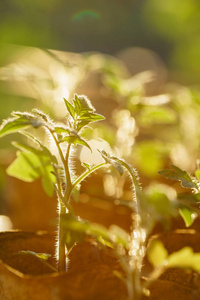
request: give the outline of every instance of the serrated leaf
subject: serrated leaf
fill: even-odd
[[[161,175],[167,178],[179,181],[181,181],[181,185],[186,188],[191,188],[198,189],[197,183],[194,180],[187,172],[182,170],[176,166],[175,165],[171,165],[171,166],[173,169],[174,170],[169,169],[165,169],[158,172]]]
[[[52,126],[53,124],[53,123],[49,116],[40,110],[38,109],[32,109],[32,112],[41,118],[42,118],[43,121]]]
[[[89,145],[84,139],[80,138],[80,136],[76,135],[72,136],[67,136],[62,139],[62,142],[67,142],[67,143],[76,145],[79,144],[85,146],[91,150],[89,151],[92,151],[90,146]]]
[[[147,256],[149,261],[154,267],[158,267],[164,265],[168,256],[168,253],[162,242],[158,240],[153,240],[151,243],[149,249],[148,247]]]
[[[78,108],[78,113],[76,114],[81,115],[86,112],[91,112],[95,111],[95,110],[90,101],[87,97],[88,96],[83,95],[79,95],[75,94],[74,96],[74,100]]]
[[[30,126],[31,126],[31,122],[26,119],[20,118],[9,118],[11,119],[4,120],[0,128],[0,137],[2,137],[8,134],[12,133],[17,132],[21,129],[24,129]]]
[[[193,223],[195,219],[196,215],[191,209],[184,207],[183,207],[179,209],[180,214],[183,219],[185,223],[186,227],[190,227]]]
[[[67,109],[67,110],[73,119],[74,119],[76,112],[72,104],[69,102],[64,98],[65,105]]]
[[[80,118],[79,116],[79,120],[84,120],[90,122],[96,122],[102,120],[106,119],[105,118],[103,115],[91,112],[92,113],[87,112],[89,113],[84,113]]]

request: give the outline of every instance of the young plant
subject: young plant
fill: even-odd
[[[0,137],[13,133],[18,132],[27,137],[32,142],[33,146],[29,143],[25,144],[13,141],[13,145],[18,148],[17,157],[13,163],[7,169],[8,174],[24,181],[31,182],[40,177],[42,178],[42,184],[44,189],[48,195],[52,195],[55,189],[58,197],[59,214],[58,235],[58,246],[56,251],[58,256],[58,271],[66,270],[66,246],[67,232],[62,223],[62,216],[68,214],[68,216],[73,216],[73,211],[70,202],[70,197],[72,193],[86,177],[101,167],[106,163],[101,163],[95,166],[89,166],[85,164],[87,170],[77,178],[70,168],[72,151],[75,145],[79,144],[90,149],[89,145],[82,136],[83,130],[88,124],[105,119],[102,115],[96,113],[94,108],[86,96],[79,96],[75,94],[74,98],[71,103],[64,99],[67,112],[66,124],[57,124],[50,119],[49,116],[37,109],[33,109],[30,113],[24,112],[13,112],[11,118],[4,120],[0,128]],[[36,129],[43,128],[54,144],[54,150],[50,150],[43,142],[29,131],[23,131],[29,128]]]
[[[100,242],[114,249],[118,257],[124,272],[115,274],[124,280],[127,286],[129,300],[137,300],[141,299],[143,294],[148,294],[148,286],[154,280],[168,267],[174,266],[178,259],[181,260],[182,254],[177,253],[175,259],[168,255],[163,245],[158,242],[154,242],[148,251],[148,257],[154,268],[152,272],[145,281],[141,280],[144,258],[146,254],[149,237],[155,224],[159,220],[163,220],[174,214],[175,207],[160,187],[153,188],[145,191],[141,187],[139,183],[137,173],[134,168],[121,159],[109,154],[104,151],[99,151],[103,159],[101,163],[92,166],[84,163],[85,171],[79,175],[75,174],[71,167],[72,155],[76,145],[80,145],[91,150],[89,144],[83,137],[82,131],[91,123],[105,119],[102,115],[96,113],[94,108],[86,96],[79,96],[75,94],[71,102],[64,99],[67,115],[66,122],[60,125],[54,122],[45,114],[39,110],[35,109],[29,113],[25,112],[13,112],[11,118],[4,120],[0,128],[0,137],[13,133],[18,132],[27,138],[30,143],[13,142],[14,146],[18,148],[17,157],[7,170],[8,174],[24,181],[31,182],[41,177],[42,184],[44,189],[48,195],[52,195],[55,189],[57,194],[59,211],[58,230],[58,238],[56,250],[58,264],[57,265],[58,271],[66,271],[66,255],[77,241],[83,241],[86,235],[93,236]],[[129,233],[114,225],[108,229],[101,225],[97,224],[93,224],[74,215],[70,200],[72,193],[78,189],[82,181],[98,169],[109,165],[113,167],[122,175],[124,171],[128,173],[132,182],[133,194],[132,201],[126,201],[133,213],[133,225]],[[38,138],[34,132],[42,127],[52,143],[51,147],[47,147],[41,138]],[[195,254],[190,251],[184,255],[191,258],[192,263],[196,262]],[[41,254],[30,253],[39,256],[41,259]],[[195,184],[193,180],[189,184]],[[185,181],[190,182],[183,177]]]

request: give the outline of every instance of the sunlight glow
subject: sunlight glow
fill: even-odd
[[[0,215],[0,231],[4,231],[11,230],[13,227],[12,223],[9,217],[4,215]]]

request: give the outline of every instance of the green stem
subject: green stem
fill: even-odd
[[[69,199],[71,194],[71,186],[72,186],[70,173],[69,166],[70,152],[71,144],[68,144],[66,154],[64,161],[64,165],[66,180],[66,187],[64,196],[65,200],[65,203],[69,203]]]
[[[72,213],[72,209],[69,203],[70,192],[71,188],[71,181],[69,167],[68,163],[70,154],[70,144],[68,144],[67,152],[66,154],[66,158],[65,158],[61,149],[58,141],[54,133],[48,128],[53,138],[57,148],[64,168],[65,174],[65,181],[66,186],[65,191],[63,196],[62,187],[60,181],[57,182],[58,186],[59,209],[59,213],[58,232],[58,239],[57,252],[56,250],[58,257],[58,271],[66,271],[66,231],[62,224],[61,216],[67,213],[66,209],[67,207],[68,213]],[[59,174],[58,177],[59,179]]]
[[[77,178],[75,182],[72,184],[71,191],[80,183],[87,177],[92,173],[102,167],[106,165],[107,163],[105,162],[103,163],[102,163],[93,167],[82,174],[81,174],[79,178]]]
[[[60,203],[59,219],[58,228],[58,271],[66,271],[66,232],[65,228],[63,228],[61,221],[61,216],[64,214],[66,214],[66,208],[63,204],[61,200]]]

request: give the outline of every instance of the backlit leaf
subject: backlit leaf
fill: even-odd
[[[191,209],[184,207],[183,207],[179,209],[180,214],[182,217],[185,223],[186,227],[190,227],[193,223],[195,219],[195,215],[196,216],[194,212],[194,211],[191,210]]]
[[[44,154],[40,151],[36,149],[34,150],[39,151],[39,153],[35,152],[34,153],[33,147],[32,151],[24,152],[18,151],[17,153],[17,157],[13,162],[7,169],[7,173],[11,176],[24,181],[27,182],[32,182],[41,177],[42,177],[42,184],[45,191],[49,196],[52,196],[54,191],[53,184],[55,181],[55,177],[52,173],[53,171],[53,167],[52,167],[50,158]]]
[[[49,259],[48,258],[52,257],[51,256],[50,254],[44,253],[37,253],[33,251],[27,250],[22,250],[18,252],[18,254],[27,255],[25,254],[30,254],[37,257],[38,258],[45,261]]]
[[[167,178],[179,181],[181,181],[181,185],[186,188],[191,188],[198,189],[198,187],[197,183],[187,172],[182,170],[178,167],[174,165],[172,165],[170,166],[174,169],[173,170],[169,169],[165,169],[158,172],[161,175]]]
[[[79,136],[78,135],[75,135],[71,136],[67,136],[62,139],[62,142],[67,142],[67,143],[76,145],[79,144],[85,146],[91,150],[91,148],[87,142]]]
[[[73,119],[74,119],[76,112],[72,104],[64,98],[65,105],[69,113]]]
[[[121,176],[124,172],[124,169],[122,165],[119,160],[111,156],[103,150],[104,151],[99,151],[106,162],[112,165],[119,173]]]
[[[154,267],[158,267],[163,265],[165,262],[168,256],[168,253],[162,242],[158,240],[153,240],[151,243],[149,249],[148,247],[147,256],[149,261]]]
[[[95,113],[91,112],[93,113],[84,113],[80,118],[79,116],[79,120],[84,120],[90,122],[94,122],[102,120],[106,119],[105,118],[105,117],[99,114]]]
[[[0,128],[0,137],[2,137],[8,134],[12,133],[17,132],[22,129],[24,129],[32,125],[30,121],[24,118],[9,118],[11,119],[4,120]]]
[[[192,269],[195,271],[200,272],[200,253],[194,253],[192,248],[190,247],[185,247],[180,250],[169,255],[168,260],[168,267],[172,267],[187,268]]]

